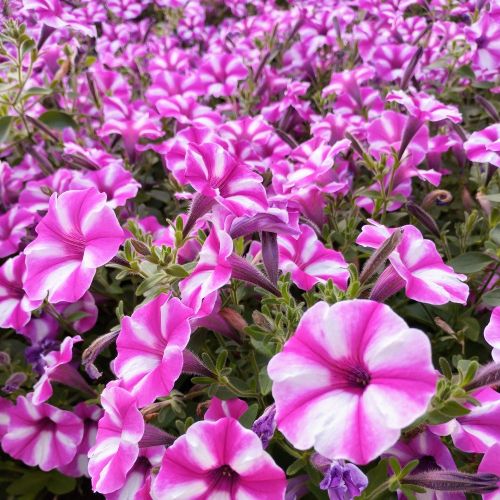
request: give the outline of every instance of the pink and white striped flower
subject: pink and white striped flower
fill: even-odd
[[[153,402],[158,396],[167,396],[170,392],[181,373],[183,365],[183,351],[189,340],[191,330],[189,319],[192,314],[192,310],[181,303],[179,299],[163,293],[143,306],[138,307],[131,316],[126,316],[122,319],[121,330],[117,340],[117,349],[118,355],[114,362],[113,367],[116,374],[121,380],[121,386],[137,399],[137,404],[141,407]]]
[[[41,306],[43,301],[38,299],[33,300],[29,298],[23,288],[23,285],[26,274],[25,255],[21,254],[17,256],[9,259],[0,267],[0,328],[13,328],[18,331],[29,322],[31,317],[31,312]]]
[[[342,290],[346,289],[349,274],[347,268],[347,264],[341,253],[325,247],[323,243],[318,239],[313,229],[307,225],[299,225],[300,234],[297,238],[293,235],[283,234],[278,235],[279,259],[279,267],[285,273],[291,273],[291,279],[298,287],[304,290],[309,290],[317,283],[325,283],[329,278]]]
[[[0,214],[0,257],[5,257],[18,252],[22,238],[26,235],[26,230],[34,221],[34,215],[27,210],[17,205],[1,216]]]
[[[27,273],[24,288],[31,300],[43,300],[47,295],[50,302],[74,302],[83,296],[90,286],[97,268],[109,262],[116,254],[124,239],[124,233],[113,211],[106,203],[106,194],[98,192],[95,188],[81,190],[72,190],[59,195],[53,194],[50,199],[48,212],[36,228],[37,238],[25,248]]]
[[[475,162],[482,163],[490,163],[500,169],[500,124],[495,124],[479,131],[473,132],[469,138],[464,144],[464,148],[468,159]]]
[[[207,94],[217,97],[226,97],[232,95],[237,89],[238,82],[245,79],[248,75],[248,70],[242,62],[240,56],[224,53],[210,55],[205,59],[199,70],[199,76],[201,80],[207,87]]]
[[[112,493],[122,487],[125,483],[127,474],[133,466],[139,454],[139,448],[138,444],[143,435],[145,426],[143,417],[137,407],[136,398],[112,381],[101,394],[101,404],[104,410],[104,416],[99,420],[95,444],[88,452],[89,461],[88,470],[92,480],[92,486],[94,490],[104,494]]]
[[[160,471],[153,484],[152,492],[153,498],[169,500],[184,498],[258,498],[264,500],[283,499],[286,487],[285,473],[275,464],[273,459],[263,449],[260,439],[251,431],[246,429],[235,419],[226,417],[215,421],[208,420],[196,422],[166,450]]]
[[[330,307],[326,302],[318,302],[304,314],[293,336],[286,343],[282,352],[273,357],[268,366],[268,373],[273,382],[272,390],[276,405],[277,427],[297,449],[305,450],[314,447],[317,452],[330,459],[346,459],[359,464],[367,464],[396,442],[402,429],[414,421],[424,413],[434,393],[437,376],[432,364],[430,341],[422,331],[411,328],[386,305],[366,300],[351,300],[337,303]]]
[[[216,397],[212,397],[210,401],[209,406],[204,416],[204,420],[218,420],[221,418],[230,417],[235,419],[239,419],[244,414],[248,408],[248,404],[243,400],[236,398],[226,400],[222,400]]]
[[[468,278],[464,275],[456,273],[451,267],[446,265],[436,248],[434,242],[423,238],[422,234],[415,226],[407,225],[402,227],[403,239],[389,257],[390,264],[380,276],[370,296],[376,300],[383,300],[404,287],[406,295],[413,300],[431,304],[439,305],[451,302],[466,304],[470,288],[463,282]],[[360,245],[377,249],[397,228],[389,228],[370,220],[371,225],[365,225],[356,241]]]
[[[73,460],[83,436],[83,424],[81,418],[69,411],[65,411],[45,403],[35,406],[27,397],[19,396],[14,407],[9,409],[9,419],[8,430],[1,442],[4,452],[30,466],[37,466],[45,472],[65,465]]]
[[[490,320],[484,331],[484,338],[488,344],[493,347],[492,353],[492,357],[496,363],[500,363],[500,307],[495,307],[492,311],[491,315]]]

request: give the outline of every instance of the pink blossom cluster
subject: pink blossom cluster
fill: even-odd
[[[57,477],[71,491],[114,499],[215,499],[388,498],[397,490],[399,498],[460,499],[470,492],[500,500],[500,100],[500,3],[496,0],[329,0],[108,0],[10,0],[0,13],[0,266],[0,442],[5,469],[14,471],[7,492],[11,497],[40,470],[47,479],[30,485],[33,499]]]

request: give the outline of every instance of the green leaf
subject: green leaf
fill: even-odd
[[[14,117],[10,116],[2,116],[4,117],[0,117],[0,144],[6,142],[9,132],[12,121]]]
[[[51,128],[59,130],[66,128],[72,128],[76,129],[77,125],[72,116],[68,114],[61,111],[55,110],[49,110],[42,114],[39,118],[40,121]]]
[[[372,469],[368,471],[367,475],[369,482],[367,487],[358,498],[361,499],[366,499],[371,498],[372,500],[376,500],[371,495],[373,491],[387,481],[388,477],[388,472],[387,459],[383,459]],[[381,498],[387,498],[385,496]],[[375,497],[379,498],[380,496]]]
[[[68,322],[72,323],[84,318],[89,317],[90,315],[90,313],[83,311],[76,311],[65,318]]]
[[[473,80],[475,80],[475,75],[473,71],[470,66],[466,65],[459,67],[457,71],[457,72],[460,76]]]
[[[302,458],[300,458],[296,460],[287,468],[286,472],[287,476],[293,476],[296,474],[305,467],[306,463],[306,461]]]
[[[272,382],[268,375],[267,370],[267,366],[263,366],[259,373],[259,377],[260,391],[262,395],[266,395],[270,393],[272,388]]]
[[[481,328],[479,322],[475,318],[469,317],[462,317],[459,321],[460,328],[464,330],[466,337],[474,341],[477,341],[479,337],[481,332]]]
[[[496,288],[498,289],[492,290],[483,295],[482,299],[482,303],[492,307],[495,307],[500,306],[500,288]]]
[[[470,410],[464,407],[455,401],[448,401],[441,409],[442,412],[447,415],[451,417],[457,417],[466,415],[470,413]]]
[[[166,273],[175,277],[183,278],[189,276],[189,274],[184,267],[178,264],[170,264],[166,269]]]
[[[56,495],[61,495],[69,493],[75,489],[76,485],[76,481],[74,478],[66,476],[61,474],[56,471],[52,471],[50,475],[51,475],[50,480],[47,484],[47,489],[52,493]]]
[[[481,271],[489,265],[493,260],[491,257],[480,252],[470,252],[461,255],[451,260],[449,263],[457,273],[462,273],[469,274]]]
[[[50,478],[51,475],[38,470],[30,470],[23,474],[21,478],[11,483],[7,489],[7,493],[14,496],[29,495],[34,498],[46,485]]]
[[[239,419],[240,423],[245,427],[250,429],[255,420],[258,412],[259,406],[255,403],[251,405]]]
[[[28,89],[22,94],[22,99],[26,99],[33,96],[42,95],[49,95],[52,93],[52,89],[48,88],[40,87],[32,87]]]

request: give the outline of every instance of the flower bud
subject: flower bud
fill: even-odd
[[[140,448],[146,448],[154,446],[167,446],[172,445],[176,438],[172,435],[162,430],[155,426],[149,424],[145,424],[144,433],[141,439],[138,444]]]
[[[114,332],[110,332],[95,339],[89,347],[83,352],[82,359],[82,364],[90,378],[97,379],[103,374],[97,368],[94,363],[98,355],[104,350],[113,342],[114,342],[120,331],[116,331]]]
[[[491,363],[479,369],[474,378],[474,379],[464,388],[469,391],[477,389],[483,387],[500,385],[500,363]]]
[[[452,202],[453,198],[452,194],[448,191],[444,190],[434,190],[426,195],[423,200],[421,204],[422,209],[426,210],[434,205],[441,206],[449,205]]]
[[[226,259],[232,268],[232,278],[248,282],[258,286],[272,293],[277,296],[280,296],[280,292],[270,280],[256,268],[245,259],[237,254],[233,253]]]
[[[188,236],[191,230],[194,226],[198,219],[210,211],[215,202],[213,199],[205,195],[198,193],[196,193],[192,199],[189,212],[188,217],[184,225],[183,232],[184,237]]]
[[[182,372],[187,374],[203,376],[211,376],[212,372],[207,368],[197,356],[187,349],[183,350],[183,365]]]
[[[262,416],[257,419],[252,426],[252,431],[260,438],[262,442],[263,448],[267,447],[273,436],[276,429],[276,408],[274,403],[264,410]]]
[[[407,203],[407,208],[408,212],[412,215],[428,229],[432,234],[438,238],[440,238],[440,232],[438,227],[435,221],[429,213],[416,204],[411,201]]]
[[[370,294],[370,300],[374,300],[380,302],[384,302],[389,297],[401,290],[404,286],[405,282],[396,271],[392,265],[390,264],[381,274],[375,284]]]
[[[3,387],[2,386],[2,391],[8,394],[13,393],[18,390],[27,379],[26,373],[22,372],[15,372],[7,379]]]

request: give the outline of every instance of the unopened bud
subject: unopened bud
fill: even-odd
[[[83,352],[82,359],[82,364],[90,377],[97,380],[102,374],[97,368],[94,363],[100,353],[108,347],[113,342],[114,342],[120,331],[114,331],[101,336],[94,340],[90,346]]]
[[[483,387],[500,385],[500,363],[490,363],[479,370],[476,374],[471,382],[464,387],[468,391],[474,390]]]
[[[438,238],[440,238],[440,232],[438,227],[435,221],[429,213],[416,204],[411,201],[407,203],[407,208],[408,212],[412,215],[428,229],[432,234]]]
[[[491,215],[492,208],[490,200],[489,200],[485,194],[481,192],[477,192],[476,195],[476,199],[479,204],[486,215],[489,216]]]
[[[22,372],[15,372],[7,379],[3,387],[2,386],[2,391],[8,394],[10,394],[18,390],[27,379],[26,373]]]
[[[426,195],[423,200],[421,206],[425,211],[433,205],[442,206],[448,205],[452,202],[453,198],[452,194],[448,191],[444,190],[434,190]]]
[[[248,324],[244,318],[236,311],[230,308],[223,308],[218,312],[226,322],[233,328],[240,333],[244,333],[244,331]]]

